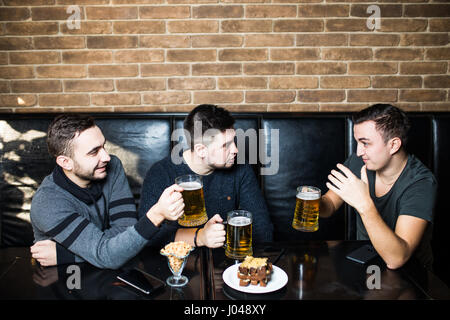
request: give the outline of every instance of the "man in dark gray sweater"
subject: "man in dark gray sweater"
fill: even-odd
[[[182,188],[176,185],[169,186],[163,190],[157,202],[138,219],[133,197],[122,164],[118,158],[108,154],[105,148],[105,139],[101,131],[90,117],[71,115],[64,115],[56,118],[49,126],[47,142],[49,151],[56,159],[57,164],[52,173],[44,179],[33,198],[31,208],[31,220],[36,242],[31,248],[32,256],[45,266],[67,263],[86,261],[98,267],[116,269],[133,257],[146,245],[149,240],[160,232],[160,225],[165,220],[177,220],[183,213],[184,204],[181,195]]]
[[[147,173],[143,183],[139,208],[139,217],[144,216],[148,209],[157,202],[159,193],[174,182],[176,177],[188,174],[197,174],[202,176],[206,210],[209,220],[205,225],[199,228],[180,228],[176,222],[165,223],[158,234],[149,241],[149,245],[160,246],[166,242],[182,240],[194,246],[206,246],[212,248],[221,247],[225,240],[225,233],[222,221],[226,219],[227,212],[236,209],[243,209],[251,212],[253,216],[252,233],[253,243],[269,242],[273,240],[273,227],[265,201],[263,197],[253,170],[248,164],[234,164],[238,151],[235,142],[234,118],[225,109],[212,105],[200,105],[193,109],[186,118],[184,122],[184,132],[189,148],[181,153],[176,152],[175,147],[172,155],[154,164]]]

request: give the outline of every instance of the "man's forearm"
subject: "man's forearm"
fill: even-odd
[[[327,218],[331,216],[336,210],[332,202],[329,198],[325,195],[321,197],[320,202],[319,216],[322,218]]]
[[[389,269],[396,269],[402,266],[409,258],[411,254],[407,242],[398,236],[383,220],[373,203],[363,209],[359,209],[358,211],[372,244],[378,253],[386,263]]]

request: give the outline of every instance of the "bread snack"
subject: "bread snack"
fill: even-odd
[[[170,266],[174,272],[178,272],[183,264],[184,260],[189,253],[193,250],[193,247],[187,243],[182,241],[178,241],[176,242],[172,242],[168,244],[162,249],[161,248],[160,253],[168,257]]]
[[[258,285],[258,284],[262,287],[266,287],[268,282],[270,281],[272,270],[272,263],[267,262],[268,258],[256,258],[251,256],[247,256],[241,264],[238,269],[238,278],[240,279],[239,284],[241,286],[247,286],[250,284],[254,285]]]

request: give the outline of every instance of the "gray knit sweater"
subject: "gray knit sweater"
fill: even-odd
[[[50,239],[57,242],[58,264],[63,259],[59,255],[70,253],[75,257],[74,262],[86,261],[98,267],[114,269],[118,268],[137,254],[146,245],[147,241],[160,231],[145,215],[138,220],[133,197],[120,160],[116,156],[112,156],[107,168],[107,177],[101,181],[93,182],[90,188],[83,189],[71,182],[58,165],[50,176],[46,176],[33,198],[31,208],[31,220],[36,241]]]

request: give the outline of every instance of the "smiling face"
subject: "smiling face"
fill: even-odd
[[[233,166],[238,150],[234,140],[235,140],[236,133],[234,129],[227,129],[226,131],[220,132],[214,136],[212,142],[207,145],[207,151],[205,159],[207,164],[214,169],[229,168]]]
[[[96,125],[82,132],[73,139],[73,155],[72,159],[73,163],[73,167],[72,172],[76,177],[84,182],[90,182],[96,180],[100,180],[105,178],[107,174],[106,166],[110,160],[110,156],[106,151],[104,147],[106,141],[100,129]]]
[[[377,129],[374,121],[366,121],[354,125],[354,137],[357,142],[357,156],[362,157],[367,169],[375,171],[386,167],[390,160],[395,150],[393,148],[393,138],[387,142],[385,142],[383,137]]]

